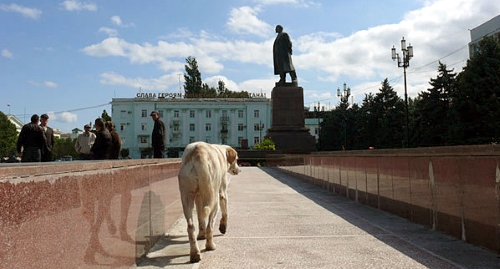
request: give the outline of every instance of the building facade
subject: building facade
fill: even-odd
[[[469,44],[469,58],[471,58],[477,50],[478,44],[484,36],[495,36],[500,39],[500,14],[490,20],[470,30],[471,37],[471,41]]]
[[[113,98],[111,103],[112,107],[112,119],[122,140],[122,149],[129,149],[130,157],[135,159],[144,158],[149,158],[151,153],[151,134],[154,124],[150,114],[153,110],[158,110],[166,128],[166,138],[165,142],[169,157],[181,157],[177,153],[182,151],[185,146],[196,141],[204,141],[209,143],[224,144],[237,148],[251,147],[262,140],[266,136],[266,131],[271,125],[271,100],[262,95],[255,95],[251,98],[182,98],[175,94],[138,93],[135,98]]]

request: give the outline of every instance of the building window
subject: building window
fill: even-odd
[[[140,138],[140,143],[144,143],[142,144],[148,143],[148,137],[146,136],[142,136],[138,137]]]
[[[159,115],[162,119],[163,118],[164,112],[163,110],[159,110],[158,113],[159,111]]]
[[[141,113],[141,117],[144,117],[142,118],[147,117],[147,110],[142,110]]]
[[[177,118],[179,117],[179,111],[178,110],[174,110],[174,117]]]
[[[120,131],[126,131],[126,128],[127,124],[125,123],[121,123],[120,126]]]
[[[189,143],[191,143],[195,142],[195,137],[194,136],[190,136],[189,139]]]
[[[211,137],[209,136],[207,136],[205,140],[206,143],[211,143]]]
[[[258,123],[254,123],[254,131],[260,131],[260,127],[258,127],[262,124]]]
[[[244,127],[242,123],[239,123],[238,126],[238,131],[243,131]]]
[[[226,145],[227,143],[227,139],[226,138],[222,138],[222,144]]]
[[[222,117],[227,118],[228,112],[227,114],[227,110],[222,110]]]
[[[212,117],[211,110],[206,110],[206,118],[211,118]]]
[[[147,123],[141,123],[141,130],[143,131],[147,131]]]
[[[260,142],[260,138],[258,137],[254,137],[254,144],[259,144]]]
[[[173,125],[173,128],[174,132],[178,132],[179,130],[179,125],[175,124],[177,125]]]
[[[195,118],[195,110],[190,110],[190,118]]]
[[[211,131],[211,125],[212,124],[208,123],[206,125],[206,131]]]
[[[238,110],[238,116],[239,118],[243,118],[243,110]]]
[[[125,110],[121,110],[120,113],[122,120],[124,117],[125,119],[127,115],[127,111]]]
[[[189,126],[189,131],[195,131],[195,124],[193,123],[192,122]]]
[[[255,118],[259,118],[260,116],[259,117],[259,113],[260,115],[259,110],[254,110],[254,116]]]
[[[241,144],[243,139],[244,138],[240,136],[239,138],[238,136],[238,145],[241,146]]]

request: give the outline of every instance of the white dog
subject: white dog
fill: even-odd
[[[185,149],[181,165],[178,176],[180,193],[184,213],[187,223],[187,228],[190,245],[190,263],[198,262],[202,259],[196,239],[202,239],[206,238],[206,250],[215,250],[216,246],[213,242],[213,233],[215,218],[218,212],[219,201],[222,213],[219,229],[221,233],[225,233],[227,225],[227,188],[230,178],[230,174],[237,175],[240,171],[237,162],[238,157],[236,150],[229,146],[223,145],[210,144],[203,142],[196,142],[188,145]],[[195,229],[193,221],[193,210],[196,203],[199,226],[198,238],[194,238]]]

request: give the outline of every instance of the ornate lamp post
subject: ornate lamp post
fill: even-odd
[[[344,102],[348,102],[348,99],[350,95],[350,88],[346,86],[346,83],[344,83],[343,86],[343,92],[342,94],[340,88],[337,89],[337,95],[343,103]]]
[[[397,53],[396,52],[396,48],[393,46],[391,50],[392,54],[392,59],[393,61],[397,59],[398,67],[403,67],[404,73],[404,81],[405,101],[406,126],[406,147],[409,147],[409,121],[408,100],[407,91],[406,72],[406,68],[409,67],[409,62],[410,60],[413,56],[413,46],[409,45],[410,46],[406,46],[406,41],[403,36],[401,41],[401,45],[402,57]]]
[[[346,86],[346,83],[344,83],[343,86],[343,94],[340,89],[339,87],[337,90],[337,96],[340,98],[341,102],[345,103],[348,105],[344,108],[347,109],[349,106],[348,99],[349,99],[351,92],[350,88]],[[344,142],[343,149],[344,151],[347,147],[347,119],[344,110],[344,116],[343,114],[344,120]]]

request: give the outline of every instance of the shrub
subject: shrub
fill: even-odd
[[[270,138],[266,138],[262,140],[261,143],[255,144],[253,148],[253,149],[257,150],[268,151],[272,151],[276,150],[276,148],[274,143]]]

